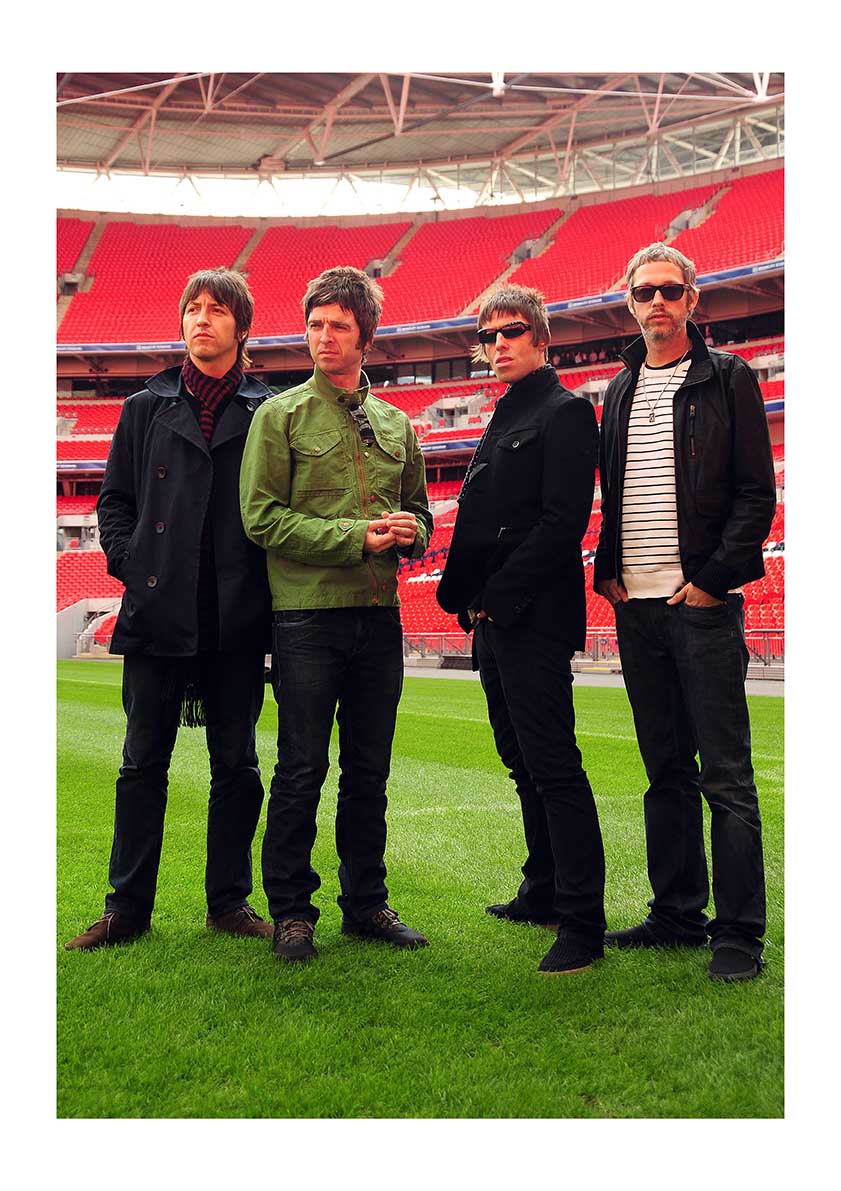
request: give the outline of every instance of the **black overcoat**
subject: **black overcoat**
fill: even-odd
[[[584,649],[586,629],[586,603],[581,545],[592,509],[599,430],[591,403],[564,390],[549,364],[512,385],[500,399],[468,472],[445,569],[436,594],[442,609],[457,614],[461,627],[469,631],[468,608],[485,611],[501,628],[526,623],[570,644],[570,649]]]
[[[202,530],[207,515],[212,541],[219,609],[219,650],[223,652],[269,651],[271,638],[271,604],[264,552],[245,537],[239,511],[239,473],[243,449],[254,411],[272,393],[265,384],[246,375],[221,414],[208,447],[182,389],[180,366],[159,373],[125,401],[113,438],[97,508],[101,543],[106,554],[108,571],[126,586],[112,641],[112,652],[178,657],[193,656],[198,648],[197,588]]]

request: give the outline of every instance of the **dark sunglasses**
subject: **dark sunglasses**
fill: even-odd
[[[363,406],[358,406],[347,410],[356,424],[362,442],[366,447],[370,447],[375,443],[375,438],[373,430]]]
[[[652,301],[658,290],[666,301],[675,301],[681,298],[688,287],[679,283],[669,283],[661,285],[640,285],[632,287],[630,291],[631,295],[635,301],[646,303]]]
[[[501,334],[507,340],[514,339],[519,337],[532,328],[528,324],[521,322],[513,322],[502,327],[482,329],[477,332],[478,338],[480,344],[487,345],[494,343],[498,334]]]

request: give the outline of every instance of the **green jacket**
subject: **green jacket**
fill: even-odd
[[[265,401],[254,415],[244,451],[240,479],[240,499],[243,524],[248,538],[266,550],[273,610],[400,604],[397,593],[398,550],[362,556],[368,522],[398,509],[416,514],[418,535],[406,557],[420,557],[428,545],[432,522],[427,499],[424,463],[414,430],[405,413],[371,394],[367,377],[362,373],[363,386],[353,393],[337,388],[317,367],[312,377],[303,384]],[[362,401],[377,442],[369,448],[364,445],[348,408]]]

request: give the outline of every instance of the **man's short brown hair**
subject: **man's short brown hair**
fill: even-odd
[[[302,303],[306,325],[312,308],[335,304],[353,314],[359,327],[361,340],[358,346],[363,349],[368,347],[373,339],[381,316],[384,295],[381,286],[363,271],[351,266],[338,266],[326,270],[309,282]]]
[[[237,363],[246,369],[251,362],[246,346],[247,338],[253,319],[254,303],[245,276],[236,270],[221,266],[198,271],[191,275],[179,303],[180,332],[183,338],[183,319],[187,305],[204,292],[210,293],[215,300],[226,305],[235,318],[236,332],[238,341]]]
[[[549,320],[543,295],[535,288],[511,284],[502,286],[488,295],[480,307],[477,318],[477,330],[482,328],[485,322],[495,315],[508,314],[519,316],[522,321],[528,323],[532,331],[534,347],[542,340],[548,345],[550,338]],[[488,359],[483,345],[477,343],[472,352],[473,363],[487,363]]]
[[[664,261],[675,265],[681,270],[685,284],[695,293],[699,292],[696,283],[696,267],[693,261],[678,250],[662,242],[656,242],[639,250],[630,260],[625,271],[625,277],[628,290],[632,287],[634,274],[644,264]]]

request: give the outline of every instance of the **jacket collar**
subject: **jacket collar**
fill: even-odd
[[[710,354],[699,330],[692,321],[687,321],[686,326],[691,345],[692,360],[690,371],[694,371],[699,367],[710,362]],[[620,357],[633,374],[638,374],[647,353],[647,346],[644,338],[641,334],[621,353]]]
[[[253,412],[265,397],[271,396],[271,390],[262,382],[245,374],[234,397],[227,403],[216,425],[209,447],[186,400],[182,400],[182,378],[180,365],[160,372],[146,382],[146,388],[155,395],[170,399],[159,415],[171,430],[189,441],[206,454],[230,439],[240,437],[247,433]]]
[[[353,390],[339,388],[316,366],[313,373],[312,382],[320,395],[340,405],[352,408],[363,403],[370,393],[370,383],[365,372],[361,371],[359,387]]]
[[[511,384],[505,391],[499,400],[514,398],[540,396],[559,383],[555,370],[550,363],[545,363],[526,376]]]
[[[180,396],[182,384],[181,364],[158,373],[145,382],[145,387],[156,396],[173,397]],[[257,397],[261,398],[271,396],[271,391],[267,385],[245,372],[235,397],[252,398]]]

